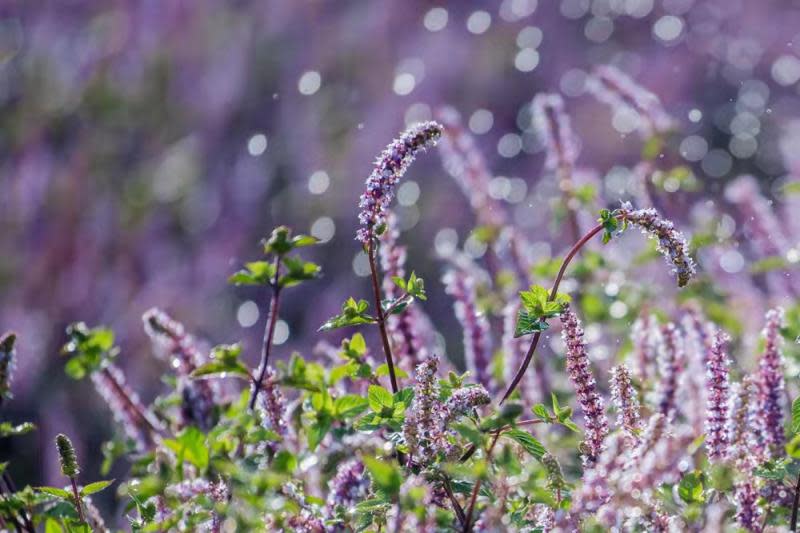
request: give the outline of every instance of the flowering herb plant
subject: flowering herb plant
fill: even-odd
[[[322,337],[347,327],[339,347],[321,343],[317,357],[275,352],[275,334],[283,292],[320,277],[323,268],[302,258],[305,247],[318,246],[317,239],[278,226],[262,244],[263,257],[229,276],[230,284],[264,286],[269,292],[269,308],[257,367],[250,367],[240,344],[222,344],[205,352],[183,325],[159,309],[147,310],[142,321],[156,357],[170,363],[163,395],[145,403],[128,383],[118,361],[125,357],[109,328],[70,324],[63,350],[66,374],[79,381],[88,379],[114,416],[120,432],[104,446],[103,479],[113,463],[124,459],[130,467],[124,479],[89,482],[69,437],[59,434],[55,446],[66,485],[19,488],[0,464],[0,520],[5,530],[110,531],[91,496],[111,486],[125,506],[122,513],[132,531],[485,531],[761,531],[773,526],[796,528],[800,477],[800,401],[787,408],[783,338],[799,331],[800,310],[768,310],[756,363],[748,368],[734,352],[745,348],[738,324],[723,321],[718,302],[702,290],[713,280],[699,272],[692,253],[702,249],[702,241],[689,240],[656,207],[598,197],[600,191],[580,189],[574,179],[580,149],[560,95],[538,95],[533,103],[534,117],[548,148],[546,170],[557,178],[569,242],[556,257],[533,262],[529,236],[511,223],[503,205],[486,193],[491,174],[453,108],[440,110],[440,119],[412,126],[379,155],[360,200],[356,241],[366,255],[370,275],[364,298],[351,297],[318,330]],[[458,181],[474,210],[485,252],[475,255],[456,248],[446,257],[443,284],[463,333],[463,362],[444,358],[425,307],[431,285],[406,266],[408,255],[391,205],[396,187],[417,156],[440,143],[446,170]],[[611,67],[602,67],[590,79],[591,90],[603,103],[632,109],[644,118],[640,135],[662,148],[675,125],[654,96]],[[619,272],[645,269],[660,254],[682,292],[673,299],[669,282],[649,293],[631,277],[624,297],[639,313],[632,325],[607,313],[604,297],[620,294]],[[10,401],[17,337],[10,333],[0,337],[0,402]],[[637,256],[640,245],[621,236],[634,225],[656,244]],[[764,226],[777,226],[757,198],[749,212]],[[592,345],[612,343],[616,335],[620,353],[597,358]],[[35,429],[3,423],[0,434],[9,438]],[[653,198],[652,181],[644,180],[640,202]],[[774,283],[777,269],[754,274]],[[749,202],[733,189],[733,203]],[[646,294],[669,295],[649,303]],[[650,172],[656,172],[656,161],[646,159]],[[655,270],[648,279],[667,279]]]

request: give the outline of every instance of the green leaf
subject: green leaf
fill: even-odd
[[[94,482],[84,486],[80,491],[80,496],[88,496],[99,492],[103,490],[113,483],[115,481],[113,480],[106,480]]]
[[[800,397],[794,399],[792,403],[791,412],[791,429],[793,433],[800,433]]]
[[[294,248],[307,247],[319,243],[318,239],[312,236],[304,235],[300,234],[293,237],[292,241],[291,241]]]
[[[528,432],[518,429],[512,429],[502,434],[505,436],[512,439],[522,446],[524,450],[538,460],[541,460],[543,456],[547,453],[543,445]]]
[[[209,449],[206,443],[205,435],[195,427],[191,426],[186,428],[178,435],[176,439],[167,439],[162,442],[177,455],[179,463],[184,459],[197,467],[202,471],[206,469],[209,463]]]
[[[283,257],[283,263],[287,268],[288,272],[280,278],[279,285],[282,287],[289,287],[297,285],[303,281],[318,278],[321,274],[321,267],[314,263],[305,261],[296,257]]]
[[[384,413],[386,408],[392,409],[394,403],[394,399],[391,393],[382,387],[377,385],[370,385],[368,389],[368,402],[371,409],[377,413]]]
[[[363,324],[374,323],[375,319],[366,313],[369,304],[363,299],[356,302],[353,298],[349,298],[342,306],[342,311],[340,314],[330,318],[317,331],[327,331],[344,327]]]
[[[191,378],[196,378],[213,376],[221,374],[227,374],[234,377],[250,378],[249,368],[238,359],[241,353],[241,346],[238,344],[220,345],[213,348],[211,352],[211,361],[200,366],[191,373]]]
[[[368,401],[361,397],[356,395],[346,395],[336,399],[334,403],[334,412],[336,417],[341,418],[349,418],[357,416],[363,413],[368,407]]]
[[[379,460],[364,456],[363,461],[369,472],[376,487],[392,498],[398,493],[402,482],[402,476],[399,470],[393,461],[387,460]]]
[[[551,417],[546,408],[547,407],[540,403],[533,406],[532,409],[533,414],[539,419],[545,421],[549,421]]]
[[[292,453],[287,450],[280,450],[276,455],[271,464],[271,468],[281,473],[290,474],[296,470],[298,463],[297,458]]]
[[[71,358],[65,366],[66,373],[74,379],[80,379],[98,370],[108,361],[114,358],[118,351],[114,346],[114,334],[110,329],[99,327],[90,329],[84,322],[70,324],[66,330],[69,340],[62,348],[61,353]]]
[[[73,500],[73,496],[71,492],[67,490],[55,487],[42,486],[40,487],[34,487],[35,491],[39,492],[65,500],[71,501]]]
[[[29,422],[25,422],[18,425],[14,425],[9,422],[0,423],[0,437],[19,436],[30,432],[35,430],[36,426]]]
[[[375,375],[378,377],[384,377],[389,375],[389,369],[388,364],[384,363],[379,366],[375,371]],[[394,367],[396,378],[407,378],[408,374],[403,370],[396,366]]]
[[[414,395],[414,388],[408,387],[400,390],[393,395],[394,404],[402,403],[406,406],[410,405],[413,399]]]
[[[620,225],[614,213],[607,209],[600,210],[600,216],[598,220],[602,225],[604,230],[602,241],[605,244],[609,242],[613,237],[614,233],[620,229]],[[625,229],[624,224],[621,229]]]
[[[704,503],[704,496],[703,473],[699,471],[694,471],[692,472],[687,472],[680,481],[678,488],[678,494],[681,499],[688,504],[695,503]]]
[[[318,413],[314,422],[308,430],[307,434],[308,438],[308,444],[310,451],[314,451],[328,432],[331,426],[332,420],[331,416],[323,412],[322,413]]]
[[[514,338],[518,338],[527,335],[547,330],[550,326],[546,321],[542,320],[539,316],[533,315],[521,308],[518,312],[516,325],[514,334]]]
[[[249,262],[245,264],[245,269],[238,271],[229,277],[228,282],[235,285],[269,285],[273,282],[275,274],[275,267],[272,262],[264,261],[257,261],[253,262]]]

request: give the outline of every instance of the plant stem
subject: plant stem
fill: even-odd
[[[798,509],[800,502],[800,475],[799,473],[795,490],[793,502],[791,519],[790,524],[790,530],[793,532],[797,531]]]
[[[466,533],[472,530],[473,525],[472,522],[472,518],[477,498],[481,485],[481,479],[477,479],[475,483],[470,499],[463,530]],[[491,459],[491,455],[496,444],[503,430],[498,430],[495,434],[493,439],[487,452],[487,462]]]
[[[78,513],[79,518],[82,523],[86,523],[81,503],[80,493],[79,493],[76,481],[74,477],[70,477],[71,484],[73,493],[75,506]]]
[[[598,224],[586,234],[573,246],[564,259],[562,263],[549,296],[549,301],[555,300],[559,286],[565,273],[566,269],[574,257],[585,244],[604,229],[602,224]],[[501,406],[504,403],[517,387],[529,365],[540,340],[541,332],[536,332],[534,335],[523,362],[506,391],[500,402]]]
[[[390,343],[385,322],[386,316],[382,308],[382,303],[381,292],[378,277],[378,273],[375,254],[375,238],[370,238],[368,248],[368,258],[370,266],[372,285],[378,324],[382,341],[386,362],[388,367],[392,390],[393,394],[399,391],[394,365]]]
[[[462,507],[456,498],[452,490],[449,478],[447,476],[443,476],[443,487],[447,495],[453,506],[455,512],[460,524],[463,526],[465,522],[465,516],[464,511]]]
[[[252,383],[252,392],[248,407],[251,411],[255,408],[257,397],[261,390],[266,374],[278,315],[280,292],[281,288],[279,284],[280,255],[276,255],[273,263],[274,269],[274,278],[271,283],[273,295],[270,304],[269,314],[265,329],[262,347],[261,356],[257,378]]]

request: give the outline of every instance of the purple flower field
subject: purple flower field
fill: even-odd
[[[488,2],[291,1],[10,2],[0,7],[0,531],[596,532],[796,532],[800,496],[800,1],[788,0],[500,0]]]

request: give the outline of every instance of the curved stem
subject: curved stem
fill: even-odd
[[[386,362],[388,367],[392,390],[394,394],[399,391],[392,354],[391,347],[386,328],[386,316],[382,307],[382,301],[375,254],[375,239],[370,237],[368,248],[368,258],[370,267],[373,292],[378,324],[382,341]]]
[[[473,525],[472,518],[478,494],[480,490],[482,480],[478,479],[475,483],[470,499],[470,501],[466,515],[463,531],[467,533],[472,530]],[[491,459],[492,452],[497,443],[502,432],[502,430],[498,430],[494,435],[494,437],[487,452],[487,461]]]
[[[266,375],[278,314],[280,291],[279,279],[280,261],[281,257],[276,255],[273,263],[274,269],[274,278],[271,284],[273,295],[270,304],[269,315],[266,326],[263,340],[260,363],[257,378],[252,381],[252,391],[249,403],[249,408],[251,411],[255,408],[257,397],[261,390]]]
[[[549,296],[549,301],[553,301],[557,294],[558,288],[562,280],[568,266],[574,257],[585,244],[604,229],[602,224],[598,224],[586,234],[573,246],[564,259],[562,263]],[[534,333],[534,335],[529,348],[522,364],[518,370],[500,402],[500,404],[504,403],[517,387],[529,365],[540,340],[541,332]]]

